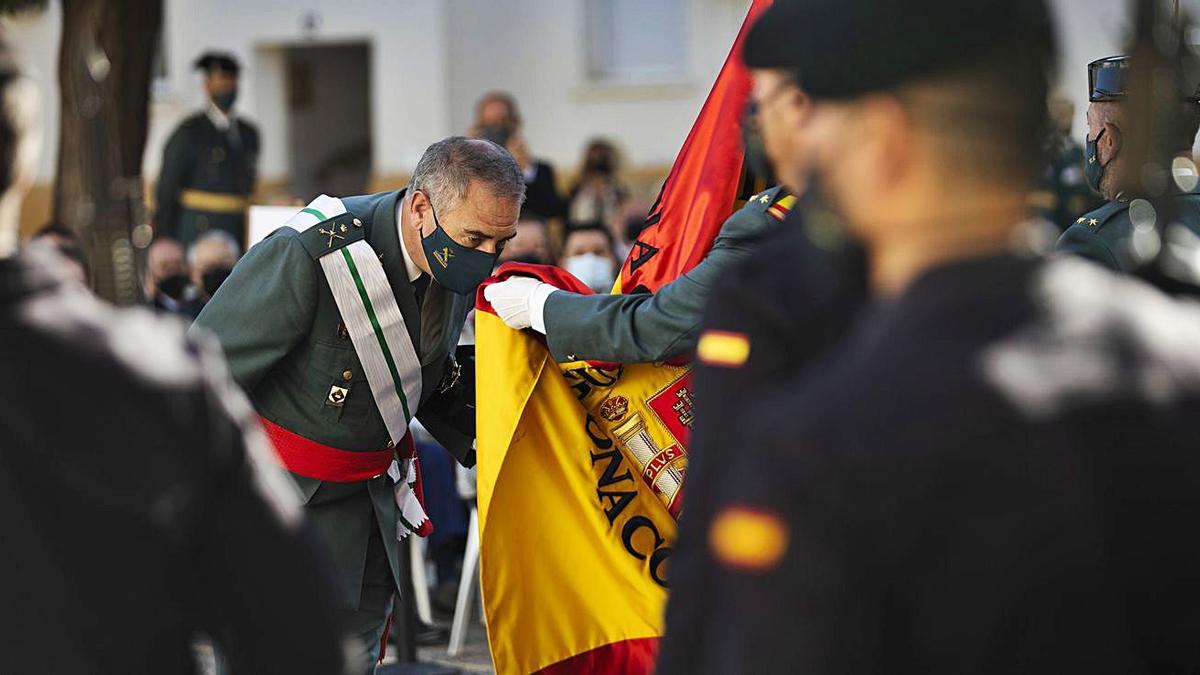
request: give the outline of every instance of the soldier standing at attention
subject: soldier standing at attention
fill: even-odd
[[[416,166],[410,186],[399,191],[338,199],[323,195],[250,250],[200,313],[193,328],[216,333],[235,379],[249,395],[282,460],[300,486],[309,518],[331,550],[342,589],[340,619],[374,656],[378,653],[394,591],[401,587],[398,537],[429,527],[418,497],[409,422],[414,415],[462,465],[474,465],[474,405],[452,354],[478,284],[490,274],[504,242],[514,236],[524,189],[521,171],[509,152],[486,140],[452,137],[431,145]]]
[[[259,133],[255,126],[235,115],[233,107],[238,93],[239,63],[230,55],[208,51],[195,62],[195,67],[205,72],[204,85],[207,101],[205,109],[183,121],[170,137],[165,147],[160,174],[156,189],[158,233],[178,239],[185,249],[198,235],[211,228],[221,229],[231,234],[239,244],[245,244],[245,212],[255,185],[257,160],[260,148]]]
[[[1155,214],[1150,203],[1132,191],[1139,168],[1128,165],[1129,152],[1123,152],[1129,120],[1124,102],[1128,88],[1129,56],[1113,56],[1093,62],[1088,66],[1090,86],[1084,171],[1090,187],[1109,201],[1099,208],[1083,215],[1070,224],[1057,244],[1058,251],[1083,257],[1115,270],[1132,271],[1157,253],[1159,242],[1153,235],[1149,240],[1137,236],[1136,224],[1142,221],[1151,236]],[[1175,218],[1194,234],[1200,235],[1200,190],[1197,185],[1197,171],[1192,159],[1192,150],[1200,123],[1200,99],[1195,92],[1187,92],[1181,98],[1182,115],[1186,122],[1177,138],[1172,139],[1178,152],[1169,190],[1175,201]]]
[[[813,103],[803,124],[810,149],[805,165],[815,187],[865,254],[868,300],[833,349],[724,417],[741,434],[722,456],[718,488],[687,495],[671,565],[672,586],[657,673],[1178,673],[1198,668],[1195,628],[1200,619],[1200,548],[1193,534],[1200,523],[1200,463],[1191,434],[1200,406],[1200,311],[1141,283],[1072,259],[1042,260],[1016,236],[1028,218],[1026,194],[1039,169],[1048,77],[1054,68],[1055,43],[1045,0],[779,0],[764,12],[745,37],[745,59],[752,68],[787,68]]]

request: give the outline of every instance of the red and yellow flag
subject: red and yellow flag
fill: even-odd
[[[478,500],[481,546],[481,582],[492,657],[498,673],[652,673],[667,593],[669,562],[686,471],[688,437],[692,422],[690,366],[658,363],[632,364],[555,363],[537,334],[511,330],[495,315],[480,289],[477,296],[476,349]],[[739,121],[751,87],[738,55],[743,33],[770,0],[755,0],[730,54],[667,179],[643,231],[623,267],[615,291],[652,292],[700,262],[744,190]],[[513,274],[533,275],[568,291],[591,293],[582,283],[557,268],[509,264],[490,283]]]

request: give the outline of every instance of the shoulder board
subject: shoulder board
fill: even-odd
[[[366,237],[366,228],[363,222],[352,213],[348,212],[320,222],[307,228],[298,234],[298,238],[314,260]]]
[[[780,194],[783,190],[782,186],[775,186],[757,194],[750,198],[742,208],[745,210],[764,212],[778,199]]]
[[[1096,231],[1100,229],[1116,215],[1127,212],[1129,208],[1129,201],[1115,200],[1107,203],[1099,208],[1080,217],[1072,225],[1081,225],[1092,231]]]

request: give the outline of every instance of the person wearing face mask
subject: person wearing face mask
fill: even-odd
[[[194,296],[190,303],[196,316],[232,271],[240,256],[240,247],[230,234],[220,230],[205,232],[192,244],[187,253]]]
[[[164,148],[160,173],[155,191],[156,201],[156,233],[176,238],[186,249],[200,234],[212,228],[228,232],[240,244],[245,241],[245,213],[255,186],[260,143],[258,129],[235,112],[234,106],[238,96],[240,66],[233,56],[216,52],[207,52],[195,61],[195,67],[203,72],[206,101],[204,110],[184,120],[170,136]]]
[[[158,237],[150,245],[147,252],[147,267],[144,282],[144,292],[149,305],[159,311],[184,315],[191,319],[195,317],[195,312],[189,313],[185,305],[189,299],[190,281],[184,249],[177,241],[168,237]]]
[[[1139,211],[1130,207],[1139,201],[1134,187],[1137,169],[1126,162],[1129,152],[1123,152],[1126,143],[1129,114],[1125,104],[1131,60],[1126,56],[1113,56],[1089,63],[1090,102],[1087,112],[1087,132],[1083,172],[1091,189],[1110,201],[1099,208],[1079,217],[1064,232],[1056,247],[1059,253],[1083,257],[1115,270],[1128,272],[1137,269],[1157,253],[1157,239],[1148,247],[1146,239],[1137,237],[1133,216]],[[1184,121],[1173,141],[1177,159],[1167,188],[1175,201],[1175,218],[1194,234],[1200,235],[1200,190],[1196,166],[1193,161],[1192,150],[1200,124],[1200,96],[1192,90],[1181,97],[1179,114]]]
[[[332,552],[342,591],[339,619],[373,656],[378,654],[394,591],[403,587],[398,536],[428,533],[408,426],[413,416],[464,466],[474,466],[474,395],[453,355],[477,286],[491,274],[504,243],[515,235],[525,187],[518,164],[506,150],[486,140],[451,137],[430,145],[416,165],[410,186],[397,191],[343,198],[321,196],[247,252],[201,312],[191,330],[215,335],[223,348],[235,381],[248,393],[284,464],[292,473],[306,500],[306,511]]]
[[[1021,245],[1028,187],[1038,177],[1047,88],[1057,49],[1047,1],[1032,0],[779,0],[763,13],[745,38],[749,66],[790,70],[813,104],[804,122],[811,184],[864,252],[868,299],[835,347],[722,419],[740,433],[722,455],[718,488],[697,495],[690,480],[671,563],[672,587],[656,673],[863,672],[1186,672],[1197,667],[1194,628],[1200,618],[1199,551],[1192,534],[1200,523],[1200,462],[1191,439],[1200,400],[1200,355],[1191,336],[1200,335],[1200,313],[1144,284],[1067,257],[1048,261]]]
[[[607,293],[611,291],[620,264],[614,254],[612,233],[602,223],[575,225],[568,230],[559,265],[597,293]]]
[[[609,222],[628,196],[628,190],[619,182],[619,170],[618,151],[611,141],[601,138],[590,140],[585,149],[583,161],[578,178],[569,192],[568,219],[570,223],[589,222]]]

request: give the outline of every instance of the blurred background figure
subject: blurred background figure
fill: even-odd
[[[569,223],[610,222],[628,197],[628,191],[620,182],[618,176],[620,165],[619,156],[615,145],[607,139],[595,138],[587,143],[578,178],[569,193]]]
[[[240,257],[240,247],[231,235],[221,230],[212,230],[201,235],[189,248],[187,255],[194,297],[187,312],[196,316],[229,275]]]
[[[1084,149],[1072,132],[1076,106],[1072,100],[1061,96],[1054,96],[1048,101],[1049,125],[1044,152],[1044,165],[1038,189],[1031,193],[1030,205],[1038,211],[1039,215],[1062,231],[1066,229],[1078,216],[1099,206],[1103,200],[1088,187],[1084,174]]]
[[[152,242],[147,252],[147,266],[144,282],[144,292],[148,305],[160,311],[186,315],[190,277],[183,248],[178,241],[167,237],[159,237]],[[195,318],[193,313],[189,318]]]
[[[347,660],[333,619],[331,582],[321,571],[301,514],[297,492],[279,469],[243,395],[228,380],[218,354],[203,345],[186,341],[180,322],[156,321],[145,309],[113,310],[65,280],[62,258],[34,245],[26,254],[0,253],[0,372],[24,384],[0,392],[0,518],[5,534],[5,554],[0,557],[0,644],[6,672],[195,673],[198,669],[191,644],[203,634],[222,646],[234,673],[283,672],[342,673]],[[18,203],[29,185],[37,155],[35,88],[17,72],[5,43],[0,45],[0,203]],[[0,241],[11,241],[18,228],[17,210],[0,210]],[[65,233],[50,231],[41,240],[71,241]],[[295,586],[310,592],[292,595]]]
[[[195,67],[205,73],[204,85],[207,102],[204,110],[183,121],[171,136],[165,147],[156,192],[158,233],[171,236],[187,247],[200,234],[211,228],[226,231],[240,244],[245,241],[245,213],[255,186],[257,161],[260,148],[258,128],[235,114],[234,105],[238,96],[239,64],[231,55],[207,51],[195,63]]]
[[[38,230],[30,239],[30,245],[48,245],[52,247],[62,256],[63,262],[61,269],[64,277],[85,287],[89,285],[90,274],[80,241],[74,230],[65,225],[51,221]]]
[[[522,216],[532,216],[546,221],[557,220],[556,227],[561,227],[561,222],[565,217],[565,203],[558,191],[556,172],[550,163],[532,156],[523,129],[523,123],[515,98],[507,92],[495,91],[485,94],[476,105],[476,117],[470,135],[488,139],[508,149],[521,167],[526,187],[526,200],[522,207]]]
[[[507,262],[511,261],[538,264],[553,264],[554,258],[551,253],[551,248],[548,231],[545,221],[523,214],[518,224],[516,235],[506,243],[498,258],[499,262]]]
[[[562,253],[559,260],[559,266],[565,269],[597,293],[609,293],[615,280],[620,263],[615,254],[613,235],[603,223],[590,223],[572,227],[568,230]]]

